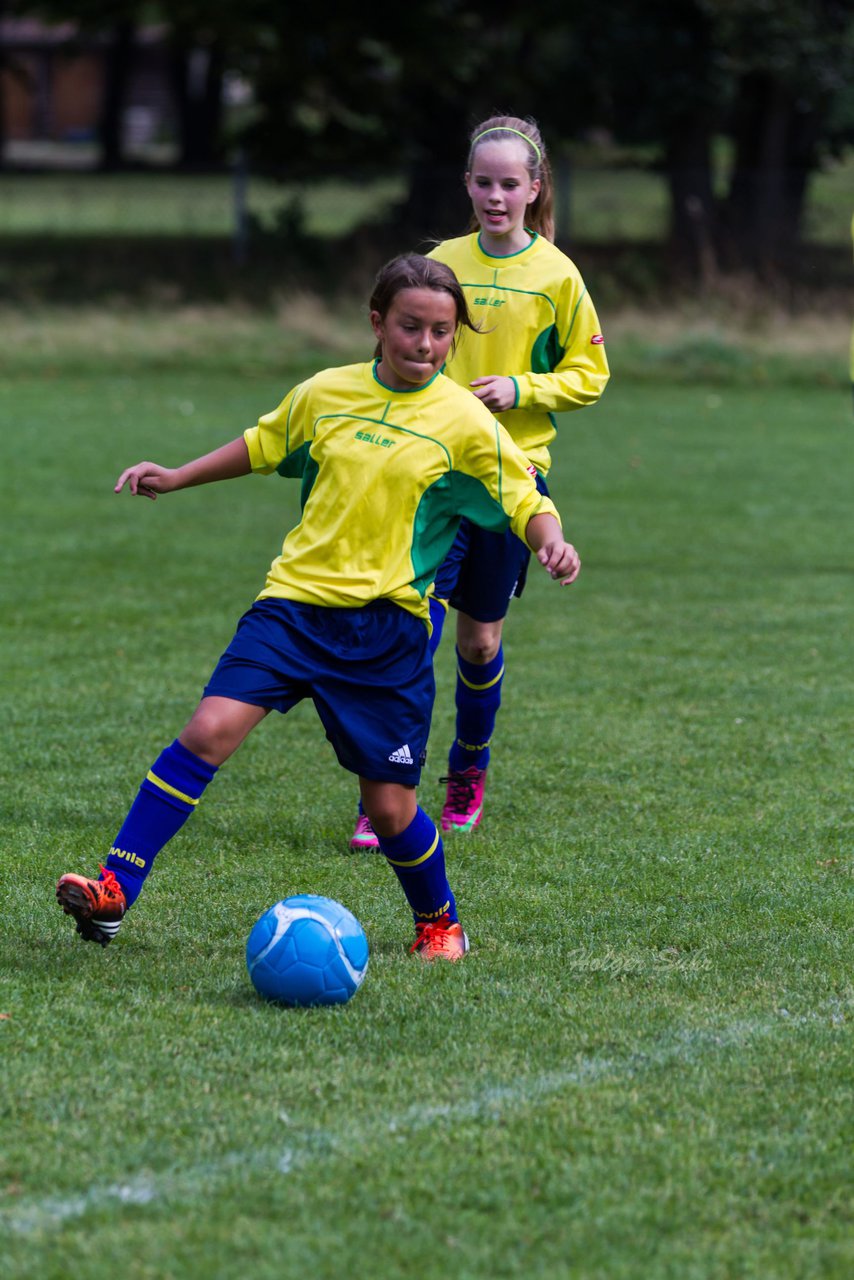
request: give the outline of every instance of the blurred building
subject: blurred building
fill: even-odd
[[[46,146],[65,144],[70,157],[76,145],[82,152],[97,141],[101,129],[110,70],[116,47],[113,34],[85,32],[72,23],[48,24],[29,18],[7,18],[0,20],[0,119],[5,137],[5,156],[13,162],[37,161]],[[132,154],[174,139],[176,128],[174,98],[167,27],[153,26],[136,28],[130,35],[131,45],[120,123],[122,150]]]

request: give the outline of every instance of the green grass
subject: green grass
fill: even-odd
[[[125,237],[152,236],[229,237],[234,227],[235,184],[229,175],[188,175],[161,173],[104,175],[71,171],[54,173],[0,173],[0,236]],[[663,176],[652,168],[611,166],[600,158],[596,164],[585,158],[558,172],[556,201],[560,235],[590,244],[660,241],[665,236],[669,219],[667,186]],[[403,177],[351,182],[326,180],[308,184],[282,183],[251,175],[247,187],[247,209],[259,228],[271,232],[296,203],[306,234],[319,237],[342,236],[361,223],[379,219],[406,193]],[[811,180],[806,216],[806,239],[822,245],[848,246],[854,195],[854,155],[828,165]]]
[[[850,239],[852,213],[854,213],[854,154],[849,153],[843,158],[828,162],[812,179],[806,215],[806,238],[813,242],[823,244],[838,244],[846,242],[846,232]]]
[[[0,174],[0,235],[40,234],[62,236],[133,236],[146,235],[216,237],[230,235],[234,226],[235,185],[230,175],[130,174],[105,175],[68,173]],[[342,235],[363,221],[376,217],[403,194],[403,184],[396,178],[366,183],[318,182],[310,186],[277,183],[258,177],[250,177],[246,190],[247,210],[261,228],[269,231],[295,200],[300,204],[306,232],[317,236]]]
[[[733,366],[725,339],[696,339],[703,355],[683,374],[691,340],[620,335],[611,346],[614,380],[599,408],[561,419],[552,488],[585,561],[580,584],[564,593],[535,574],[505,633],[508,671],[482,830],[447,845],[450,872],[474,949],[462,966],[425,968],[405,952],[410,926],[395,882],[379,859],[346,854],[355,796],[308,706],[261,727],[219,777],[196,817],[160,859],[143,898],[109,950],[81,945],[51,897],[60,872],[95,869],[154,754],[178,731],[296,510],[296,485],[254,477],[145,504],[111,493],[117,471],[142,455],[173,461],[229,439],[313,366],[368,350],[354,313],[331,350],[321,327],[239,316],[233,332],[211,339],[225,318],[44,316],[0,317],[4,751],[0,768],[4,926],[0,950],[0,1029],[4,1042],[0,1208],[4,1275],[37,1280],[142,1278],[408,1276],[420,1269],[470,1280],[509,1276],[552,1280],[849,1276],[854,1262],[851,1197],[852,849],[852,422],[843,350],[818,384],[809,353]],[[302,890],[342,899],[364,922],[372,953],[365,986],[345,1008],[287,1013],[255,998],[244,970],[243,945],[254,918],[275,899]],[[452,646],[438,654],[439,696],[421,802],[437,817],[441,763],[451,730]]]

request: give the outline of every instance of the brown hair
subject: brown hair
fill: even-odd
[[[424,288],[447,293],[453,298],[456,310],[456,327],[465,326],[477,332],[477,327],[470,314],[464,293],[452,269],[442,262],[417,254],[404,254],[393,259],[384,265],[377,275],[369,303],[370,311],[375,311],[384,319],[398,293],[408,288]],[[374,352],[375,357],[382,357],[382,345],[379,341]],[[455,335],[452,352],[457,342]]]
[[[486,141],[518,141],[523,144],[526,155],[525,164],[531,180],[539,179],[541,185],[537,196],[530,206],[526,215],[526,225],[549,241],[554,241],[554,187],[550,163],[538,125],[532,118],[525,119],[503,115],[495,115],[477,125],[471,132],[466,172],[471,172],[477,147]],[[470,232],[478,229],[477,219],[473,215],[469,228]]]

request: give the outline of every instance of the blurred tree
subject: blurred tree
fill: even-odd
[[[467,136],[473,123],[497,110],[536,116],[555,155],[597,126],[621,142],[646,145],[667,178],[671,205],[670,245],[675,263],[697,272],[732,265],[768,272],[790,260],[798,244],[808,181],[828,151],[854,139],[854,4],[847,0],[610,0],[605,21],[600,8],[547,0],[525,7],[512,0],[410,0],[410,4],[367,9],[348,0],[327,0],[321,8],[283,6],[280,0],[176,0],[144,3],[140,0],[5,0],[9,7],[112,32],[113,52],[102,130],[105,165],[121,162],[119,125],[134,26],[158,20],[172,31],[175,94],[181,134],[181,164],[210,165],[223,155],[222,83],[224,67],[242,76],[255,98],[240,128],[254,165],[290,178],[345,171],[366,174],[406,170],[410,185],[398,228],[411,239],[448,235],[464,225],[469,210],[461,182]],[[728,140],[732,167],[720,165],[720,139]]]
[[[289,172],[367,166],[377,171],[404,168],[409,174],[409,193],[400,213],[401,226],[414,236],[444,236],[465,226],[470,208],[462,183],[468,133],[478,120],[497,111],[537,115],[555,139],[578,125],[571,106],[584,100],[578,75],[567,71],[567,61],[582,65],[564,5],[547,0],[526,11],[512,0],[495,0],[489,7],[460,0],[415,0],[407,6],[389,7],[376,16],[343,0],[329,0],[321,12],[302,11],[299,23],[291,22],[276,4],[256,0],[253,13],[265,8],[269,19],[244,54],[244,69],[256,92],[257,117],[247,136],[255,157],[269,165],[285,164]]]
[[[105,59],[104,86],[98,125],[98,134],[101,146],[100,168],[106,172],[112,172],[123,166],[123,117],[127,96],[128,82],[133,63],[133,56],[135,23],[132,15],[123,16],[118,15],[108,30],[109,44]]]
[[[484,58],[478,43],[480,21],[467,5],[450,0],[430,0],[385,11],[381,20],[343,0],[329,0],[321,12],[303,12],[297,25],[275,4],[255,6],[269,10],[269,20],[245,55],[243,67],[254,88],[257,115],[246,136],[255,161],[292,175],[335,170],[386,172],[406,168],[410,174],[410,194],[402,216],[408,228],[421,233],[443,234],[446,219],[465,217],[465,201],[461,190],[462,144]]]
[[[159,18],[170,30],[172,82],[179,128],[179,162],[182,168],[208,168],[223,161],[227,144],[224,134],[223,88],[226,69],[240,61],[262,35],[264,28],[264,12],[268,6],[255,4],[248,0],[245,6],[236,6],[229,0],[172,0],[172,2],[146,5],[149,16]]]
[[[706,258],[716,216],[713,176],[713,142],[723,123],[730,86],[715,38],[714,25],[708,4],[688,0],[677,7],[665,0],[612,0],[611,21],[606,26],[586,14],[582,20],[585,46],[595,70],[590,80],[596,118],[621,142],[649,147],[667,178],[670,196],[670,249],[678,268],[698,269]]]
[[[256,89],[258,115],[250,136],[256,157],[294,169],[367,165],[380,169],[405,165],[410,171],[409,195],[400,215],[413,234],[442,236],[460,227],[468,212],[460,181],[468,129],[495,109],[536,116],[554,150],[560,141],[578,139],[594,126],[605,126],[618,141],[649,146],[666,177],[671,194],[670,247],[676,266],[710,274],[721,264],[769,272],[788,263],[798,244],[809,177],[841,138],[854,139],[854,113],[840,119],[838,107],[854,77],[854,5],[845,0],[610,0],[607,23],[594,5],[573,9],[551,0],[527,7],[496,0],[489,7],[461,0],[417,0],[376,17],[339,0],[330,0],[321,12],[301,11],[299,23],[286,19],[273,1],[254,0],[249,28],[262,12],[265,21],[250,31],[245,68]],[[729,173],[715,160],[727,138],[733,158]]]
[[[809,178],[829,151],[854,138],[854,109],[837,110],[854,76],[854,9],[849,0],[690,0],[676,6],[666,0],[611,0],[607,31],[593,14],[579,18],[596,70],[592,83],[601,119],[624,141],[645,143],[657,149],[671,195],[671,250],[678,265],[711,270],[713,262],[769,273],[789,262],[798,245]],[[715,171],[714,147],[722,138],[730,142],[733,159],[729,173]]]
[[[735,264],[768,269],[790,260],[799,243],[808,182],[826,154],[844,137],[844,126],[837,132],[833,125],[833,105],[854,75],[854,12],[849,0],[778,0],[773,4],[757,0],[719,4],[719,41],[728,54],[735,87],[729,130],[735,152],[730,186],[721,210],[721,230],[725,252]],[[849,140],[854,132],[854,120],[849,121]]]

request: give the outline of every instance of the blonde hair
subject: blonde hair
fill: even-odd
[[[531,144],[525,147],[525,165],[531,180],[540,180],[540,189],[526,216],[526,226],[553,243],[555,234],[554,213],[554,186],[550,163],[538,125],[534,120],[502,115],[495,115],[477,125],[471,132],[466,170],[471,172],[477,147],[488,141],[519,141]],[[473,232],[479,225],[473,215],[469,228]]]

